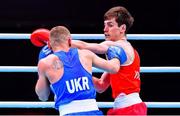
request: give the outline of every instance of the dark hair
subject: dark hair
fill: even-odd
[[[126,25],[126,34],[127,32],[131,27],[133,25],[134,19],[126,8],[121,6],[117,6],[115,7],[114,7],[108,10],[104,15],[104,20],[108,20],[114,18],[115,18],[115,19],[118,24],[118,26],[122,26],[120,25],[124,24]]]

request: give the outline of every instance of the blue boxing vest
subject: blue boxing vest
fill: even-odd
[[[41,50],[39,54],[38,61],[42,59],[43,58],[44,58],[50,54],[52,54],[54,52],[50,49],[49,48],[47,44],[46,46],[44,46]]]
[[[94,99],[95,99],[96,95],[96,92],[93,83],[92,78],[92,74],[91,74],[85,70],[80,62],[77,48],[72,48],[67,52],[61,51],[54,53],[57,57],[58,56],[61,61],[62,61],[64,69],[64,74],[63,74],[61,79],[56,82],[50,85],[53,92],[55,95],[55,108],[58,109],[60,105],[68,104],[69,103],[74,100]]]

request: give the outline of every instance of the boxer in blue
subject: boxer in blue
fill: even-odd
[[[38,73],[39,77],[36,84],[35,89],[36,93],[41,101],[47,101],[51,90],[52,90],[55,96],[55,108],[59,111],[60,115],[102,115],[102,112],[98,108],[95,98],[96,98],[96,91],[92,79],[92,68],[93,66],[101,69],[111,73],[115,73],[119,71],[120,63],[119,58],[113,58],[118,57],[118,53],[110,53],[110,59],[106,60],[102,59],[92,52],[88,50],[79,50],[76,48],[71,48],[71,35],[69,31],[66,27],[62,26],[57,26],[52,28],[50,32],[49,39],[49,44],[53,52],[44,58],[40,59],[38,63]]]

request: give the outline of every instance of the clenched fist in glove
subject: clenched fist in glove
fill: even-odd
[[[47,45],[47,43],[49,40],[49,35],[50,31],[48,29],[42,28],[38,28],[40,29],[35,29],[37,30],[33,31],[30,37],[30,39],[33,45],[38,46],[36,47],[41,47],[45,45]]]

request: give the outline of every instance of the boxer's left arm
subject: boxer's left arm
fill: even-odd
[[[38,64],[38,75],[39,77],[36,84],[35,91],[41,101],[47,101],[50,94],[50,89],[48,79],[46,78],[45,71],[45,66],[46,68],[44,61],[42,60],[40,60]]]
[[[47,44],[49,40],[49,35],[50,31],[47,29],[44,28],[40,28],[35,30],[31,33],[30,38],[30,40],[33,45],[39,47],[41,47],[47,45]]]
[[[109,47],[105,44],[103,43],[97,44],[99,43],[90,43],[79,40],[72,40],[71,46],[74,47],[81,49],[86,49],[98,54],[102,54],[106,53],[106,52],[108,48]]]

